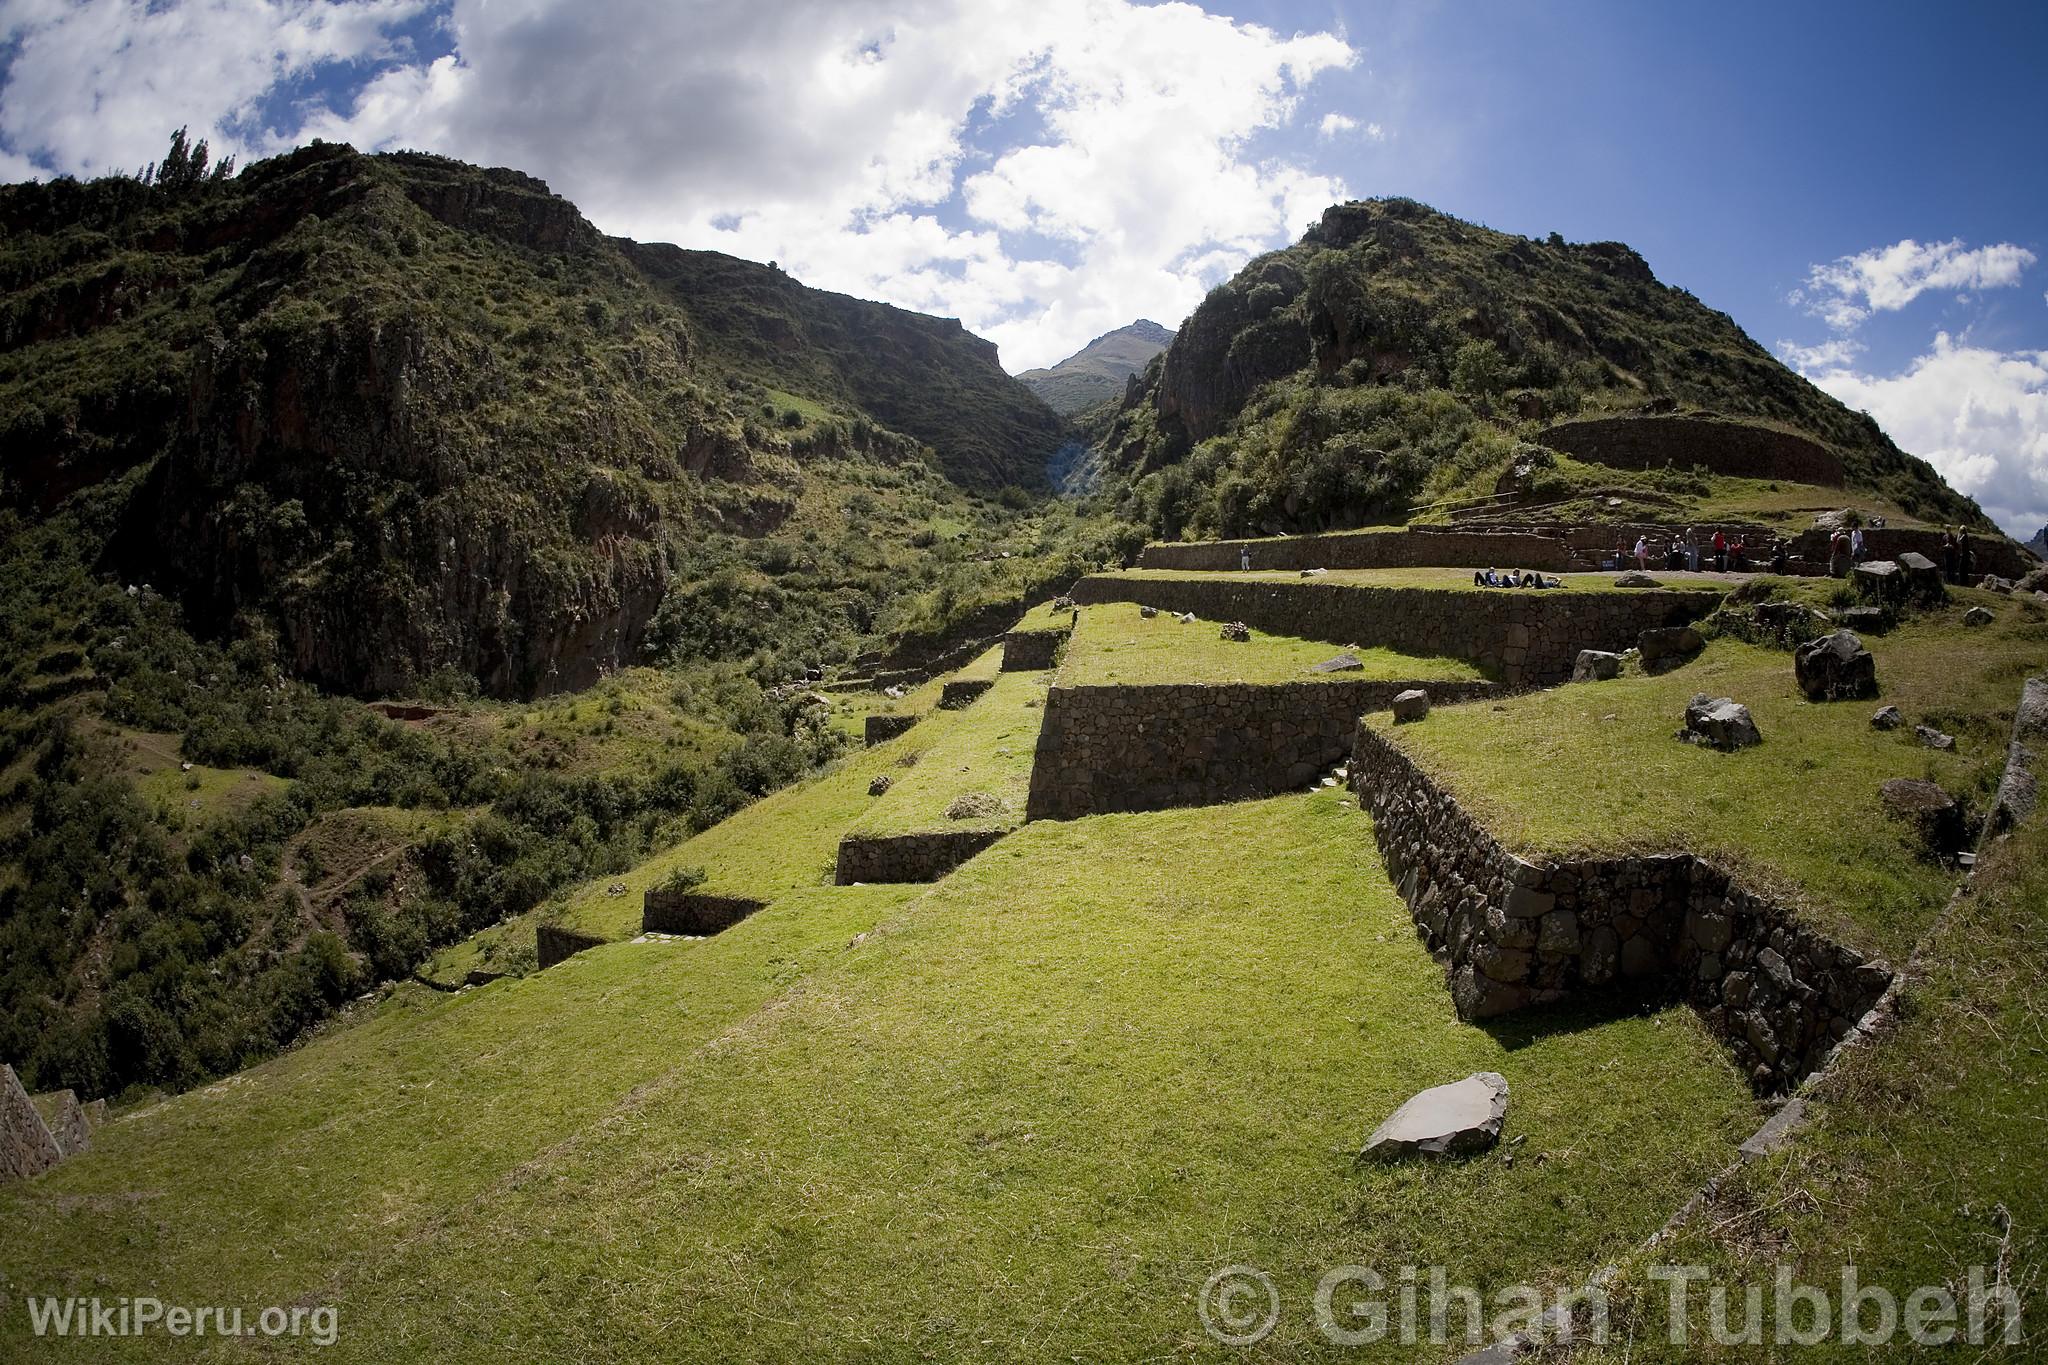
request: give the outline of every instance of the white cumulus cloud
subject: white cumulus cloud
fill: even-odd
[[[1336,33],[1283,34],[1182,3],[1062,0],[451,0],[443,21],[452,51],[430,63],[394,49],[394,26],[417,17],[417,0],[83,0],[0,0],[0,32],[23,42],[0,96],[0,149],[76,174],[130,167],[159,153],[166,130],[184,121],[215,134],[215,148],[266,152],[318,135],[368,148],[417,147],[542,176],[608,231],[776,260],[805,282],[952,316],[999,343],[1011,369],[1053,362],[1102,332],[1141,316],[1179,320],[1218,279],[1252,255],[1292,239],[1346,188],[1337,178],[1270,149],[1317,75],[1355,63],[1358,53]],[[337,61],[362,68],[337,107],[308,102],[286,128],[260,130],[251,122],[310,72]]]
[[[1911,238],[1810,267],[1806,282],[1791,298],[1837,331],[1851,331],[1874,312],[1898,311],[1925,293],[2016,286],[2024,270],[2036,262],[2034,253],[2011,242],[1966,249],[1960,240],[1922,244]]]
[[[1891,376],[1862,373],[1850,366],[1851,353],[1815,356],[1827,346],[1804,351],[1781,343],[1780,350],[1815,383],[1851,407],[1869,412],[1901,447],[1930,461],[1954,487],[1973,497],[2007,530],[2025,539],[2048,522],[2048,351],[2000,351],[1971,345],[1940,332],[1931,349]]]

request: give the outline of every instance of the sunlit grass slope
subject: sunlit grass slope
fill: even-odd
[[[1106,603],[1083,608],[1058,675],[1061,686],[1170,683],[1274,683],[1318,680],[1463,680],[1483,677],[1476,667],[1456,659],[1405,654],[1383,647],[1351,648],[1364,669],[1318,675],[1309,670],[1341,652],[1329,643],[1251,630],[1249,641],[1223,640],[1216,622],[1181,623],[1171,612],[1142,618],[1138,603]]]

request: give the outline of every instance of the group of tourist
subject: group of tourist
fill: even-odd
[[[1958,525],[1944,528],[1941,544],[1943,574],[1946,580],[1957,585],[1967,585],[1976,578],[1976,551],[1969,538]]]
[[[1504,574],[1498,573],[1491,566],[1482,572],[1476,570],[1473,577],[1474,586],[1485,587],[1546,589],[1564,586],[1560,578],[1547,578],[1538,571],[1523,572],[1518,569],[1511,570]]]
[[[1632,547],[1625,540],[1617,547],[1615,567],[1621,567],[1632,559],[1639,570],[1648,571],[1653,562],[1660,562],[1667,571],[1747,572],[1759,566],[1760,554],[1747,545],[1744,535],[1729,536],[1725,530],[1717,528],[1705,539],[1694,527],[1687,527],[1682,534],[1659,545],[1645,535],[1638,535]],[[1788,560],[1782,544],[1773,547],[1770,559],[1771,571],[1783,572]]]

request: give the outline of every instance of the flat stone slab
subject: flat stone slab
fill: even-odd
[[[1316,673],[1327,673],[1349,671],[1363,671],[1364,664],[1352,653],[1346,652],[1311,666],[1310,671]]]
[[[1452,1156],[1485,1150],[1497,1142],[1506,1117],[1509,1089],[1506,1079],[1497,1073],[1483,1072],[1449,1084],[1432,1087],[1410,1098],[1371,1133],[1358,1157],[1359,1162],[1398,1160],[1410,1156]]]

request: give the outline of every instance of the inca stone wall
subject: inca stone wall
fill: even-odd
[[[0,1180],[26,1179],[35,1176],[59,1163],[65,1155],[10,1065],[0,1064]]]
[[[2020,545],[2006,538],[1973,531],[1968,533],[1968,545],[1973,554],[1974,581],[1987,573],[2017,580],[2042,564]],[[1943,563],[1940,544],[1942,532],[1938,529],[1900,528],[1865,528],[1865,560],[1895,560],[1903,553],[1918,552],[1939,566]],[[1829,560],[1831,532],[1817,528],[1801,532],[1792,542],[1793,552],[1825,571]]]
[[[47,1109],[46,1126],[66,1159],[91,1149],[91,1128],[84,1109],[73,1090],[65,1089],[44,1096]]]
[[[871,714],[864,719],[864,741],[867,746],[873,746],[894,738],[906,732],[917,724],[920,717],[913,714]]]
[[[601,936],[550,924],[541,924],[536,930],[537,969],[544,970],[584,950],[603,945],[608,941]]]
[[[836,884],[932,882],[939,879],[998,840],[1008,831],[984,830],[980,831],[932,831],[889,836],[846,836],[838,846],[835,878]]]
[[[1686,471],[1697,465],[1722,475],[1782,480],[1840,488],[1845,480],[1841,460],[1830,448],[1811,438],[1762,426],[1698,415],[1679,414],[1598,418],[1557,423],[1535,437],[1540,444],[1582,460],[1624,469],[1654,469],[1669,466]]]
[[[941,709],[952,710],[965,709],[994,686],[993,679],[954,679],[943,684],[939,705]]]
[[[1267,540],[1147,544],[1137,560],[1138,568],[1230,572],[1241,568],[1241,550],[1249,546],[1254,570],[1343,569],[1510,566],[1561,571],[1568,566],[1568,555],[1560,540],[1545,535],[1492,531],[1406,530],[1331,533]]]
[[[717,934],[764,908],[767,902],[749,898],[653,888],[644,893],[642,931],[704,936]]]
[[[1445,656],[1474,662],[1510,687],[1547,685],[1568,680],[1580,649],[1619,651],[1631,648],[1644,629],[1689,623],[1715,609],[1726,595],[1721,591],[1656,589],[1598,592],[1566,590],[1493,589],[1454,593],[1427,589],[1242,579],[1139,579],[1100,575],[1080,579],[1071,593],[1083,605],[1129,600],[1211,620],[1237,620],[1266,631],[1335,643],[1388,647],[1412,654]]]
[[[1379,850],[1426,943],[1442,961],[1459,1016],[1474,1020],[1583,994],[1680,994],[1736,1056],[1759,1093],[1782,1092],[1822,1065],[1831,1050],[1879,1000],[1892,980],[1889,969],[1806,928],[1787,908],[1744,889],[1710,864],[1690,854],[1528,862],[1509,853],[1384,735],[1360,722],[1350,770],[1362,807],[1371,811]]]
[[[1068,637],[1070,626],[1064,626],[1058,629],[1019,629],[1005,635],[1001,666],[1001,671],[1040,671],[1054,667],[1059,649]]]
[[[1485,682],[1437,683],[1332,681],[1277,684],[1172,684],[1054,688],[1048,694],[1031,776],[1026,818],[1068,819],[1111,811],[1138,811],[1221,803],[1299,789],[1339,763],[1348,751],[1359,714],[1388,708],[1397,692],[1421,685],[1437,704],[1488,695],[1494,687]]]

